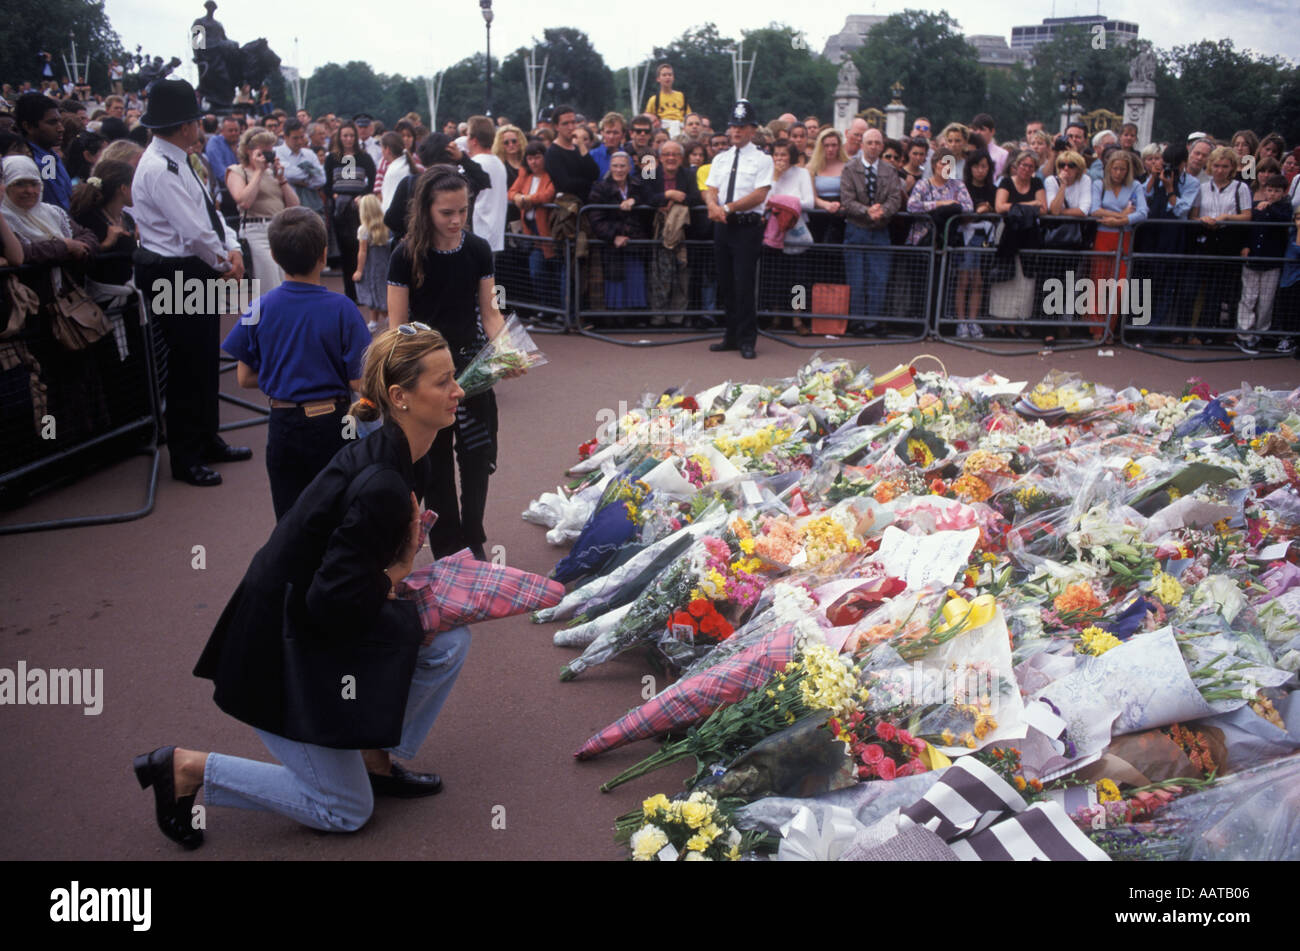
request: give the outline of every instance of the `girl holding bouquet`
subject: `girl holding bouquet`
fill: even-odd
[[[392,252],[388,277],[388,307],[390,328],[412,320],[427,324],[446,337],[458,376],[487,342],[503,330],[505,323],[495,301],[492,252],[486,240],[465,230],[469,213],[467,184],[454,167],[438,165],[421,174],[412,191],[408,233]],[[461,401],[455,424],[439,433],[430,452],[434,479],[424,502],[440,516],[430,533],[430,548],[438,559],[467,547],[481,560],[486,560],[484,520],[488,482],[497,462],[497,408],[494,394],[489,390]],[[455,471],[459,468],[460,492],[458,505]]]
[[[465,663],[470,634],[464,625],[435,635],[424,631],[415,603],[395,598],[398,583],[411,574],[419,536],[419,497],[433,481],[429,447],[455,422],[461,395],[446,341],[423,325],[407,325],[380,334],[366,351],[360,399],[349,412],[362,421],[384,420],[380,430],[341,449],[275,527],[267,544],[257,553],[218,622],[193,673],[216,682],[214,700],[223,711],[255,728],[262,742],[281,765],[169,746],[135,757],[134,769],[142,788],[154,788],[157,822],[166,836],[186,848],[198,848],[205,834],[192,823],[195,797],[201,790],[206,804],[277,812],[318,830],[355,831],[369,820],[375,794],[409,798],[438,793],[443,785],[436,774],[411,772],[391,759],[415,757]],[[354,674],[355,693],[340,692],[339,670]]]

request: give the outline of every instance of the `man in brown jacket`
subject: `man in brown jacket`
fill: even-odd
[[[890,246],[889,222],[902,206],[903,199],[901,183],[893,166],[881,159],[885,140],[879,129],[868,129],[863,135],[861,151],[846,163],[841,176],[841,203],[839,213],[847,218],[844,242],[850,245]],[[883,315],[891,261],[890,252],[848,250],[846,254],[846,268],[850,292],[850,317],[855,319],[850,333],[863,334],[877,327],[876,321],[862,319]]]

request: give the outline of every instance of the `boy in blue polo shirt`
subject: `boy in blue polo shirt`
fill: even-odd
[[[267,233],[273,259],[285,272],[285,282],[259,299],[226,337],[222,347],[238,360],[237,377],[240,386],[261,389],[271,401],[266,459],[277,522],[289,511],[301,493],[344,445],[347,435],[343,419],[352,400],[351,390],[360,390],[363,353],[372,340],[364,319],[351,299],[323,287],[320,276],[326,265],[327,237],[320,215],[298,205],[282,211],[271,220]]]

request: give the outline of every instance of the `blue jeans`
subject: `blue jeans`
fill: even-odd
[[[312,828],[330,831],[357,831],[369,818],[373,809],[373,793],[360,751],[334,749],[295,741],[261,730],[255,731],[281,766],[217,753],[210,753],[205,766],[204,797],[205,804],[277,812]],[[433,724],[464,663],[470,643],[470,630],[463,626],[436,635],[430,646],[420,648],[407,703],[400,745],[387,751],[397,758],[408,759],[414,757]]]
[[[850,316],[878,317],[884,313],[885,296],[888,284],[891,260],[888,252],[879,253],[850,250],[845,251],[847,279],[850,289]],[[856,245],[890,246],[889,229],[870,230],[847,221],[845,229],[845,244]]]

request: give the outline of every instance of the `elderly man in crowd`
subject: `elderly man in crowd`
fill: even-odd
[[[884,148],[884,137],[878,129],[867,129],[862,136],[860,153],[846,162],[841,177],[841,201],[840,214],[846,217],[845,244],[885,248],[890,244],[889,223],[902,206],[902,187],[894,167],[880,158]],[[846,270],[851,291],[850,314],[860,316],[877,316],[883,313],[891,263],[888,251],[854,251],[846,251]],[[877,323],[870,321],[855,322],[852,333],[863,334],[875,328]]]
[[[860,117],[855,117],[851,122],[845,134],[845,159],[857,157],[862,145],[863,137],[868,128],[866,121]]]

